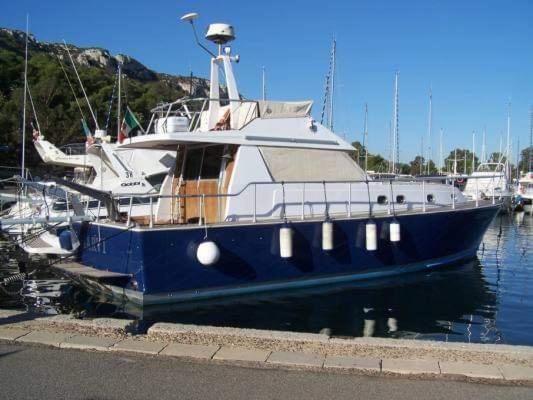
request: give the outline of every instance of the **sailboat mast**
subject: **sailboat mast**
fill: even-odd
[[[265,72],[265,68],[263,65],[262,70],[262,100],[265,101],[266,99],[266,87]]]
[[[24,82],[23,108],[22,134],[21,163],[21,175],[24,180],[26,178],[25,163],[25,148],[26,126],[26,115],[27,95],[28,85],[27,81],[28,65],[28,45],[29,23],[29,15],[27,15],[26,22],[26,31],[25,54]]]
[[[472,170],[471,168],[472,174],[473,174],[475,170],[475,131],[473,131],[472,136]]]
[[[118,90],[117,111],[117,139],[120,135],[121,127],[121,74],[121,63],[119,62],[117,67],[118,71]]]
[[[506,173],[509,178],[509,167],[510,166],[509,162],[510,154],[510,137],[511,111],[511,102],[509,101],[508,105],[507,126],[507,136],[506,157]]]
[[[481,159],[481,163],[487,162],[486,161],[486,129],[484,126],[482,137],[482,146]]]
[[[533,167],[533,105],[530,109],[530,138],[529,149],[528,164],[526,167],[526,172],[532,171]]]
[[[428,146],[427,173],[429,176],[430,172],[430,164],[432,153],[431,155],[432,150],[431,147],[432,125],[432,89],[430,86],[429,97],[429,108],[428,129]]]
[[[363,147],[365,150],[365,169],[364,167],[365,172],[367,172],[368,166],[368,131],[367,127],[368,111],[368,106],[366,102],[365,104],[365,108],[364,127],[363,143]]]
[[[334,131],[334,105],[335,83],[336,61],[336,41],[337,40],[333,39],[332,52],[332,60],[331,79],[330,102],[329,104],[330,108],[329,114],[330,118],[329,123],[329,127],[331,131]]]
[[[399,93],[398,89],[399,79],[399,71],[397,71],[395,75],[395,85],[394,98],[393,121],[394,125],[393,134],[392,170],[391,173],[396,173],[396,169],[399,162],[399,114],[398,116],[399,108]]]
[[[440,131],[439,144],[439,174],[442,174],[443,166],[443,142],[442,144],[443,136],[443,130],[441,127]]]

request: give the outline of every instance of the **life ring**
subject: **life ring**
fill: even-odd
[[[461,184],[464,183],[464,179],[462,178],[458,178],[457,181],[457,183]]]

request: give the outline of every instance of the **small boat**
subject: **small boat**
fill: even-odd
[[[518,186],[517,191],[514,197],[514,202],[516,205],[520,205],[523,210],[527,213],[533,215],[533,172],[530,171],[521,177],[518,182]]]
[[[474,200],[479,199],[488,199],[497,198],[503,200],[504,205],[509,206],[512,196],[506,172],[506,164],[499,162],[486,162],[479,165],[476,171],[470,175],[463,192],[467,197]]]

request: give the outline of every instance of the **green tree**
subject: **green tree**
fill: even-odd
[[[449,155],[445,158],[444,162],[445,170],[451,173],[453,173],[455,169],[454,165],[456,164],[456,169],[457,173],[461,173],[470,174],[472,171],[472,152],[467,149],[461,149],[457,148],[457,149],[451,151]],[[475,156],[474,159],[477,168],[479,164],[479,160],[477,156]]]

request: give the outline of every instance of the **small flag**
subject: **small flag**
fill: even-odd
[[[81,119],[82,126],[84,133],[87,137],[92,136],[91,132],[84,118]]]
[[[121,127],[117,140],[121,144],[125,138],[129,137],[131,131],[136,128],[142,128],[139,122],[129,107],[127,107]]]
[[[94,143],[94,139],[88,126],[84,118],[81,119],[82,126],[84,133],[86,136],[86,147],[88,147]]]

